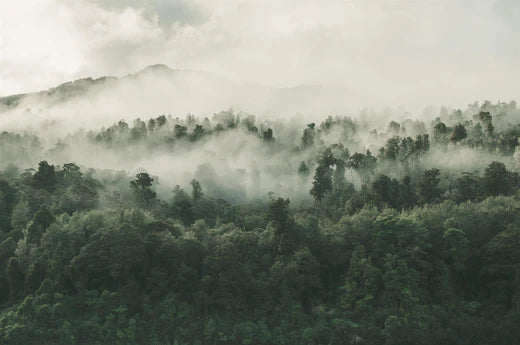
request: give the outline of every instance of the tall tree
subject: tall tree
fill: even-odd
[[[134,193],[139,201],[145,203],[143,204],[149,205],[156,197],[156,192],[152,190],[152,187],[154,179],[150,177],[149,173],[140,173],[136,175],[136,179],[130,182],[130,185],[134,192]]]
[[[449,140],[455,143],[459,142],[467,137],[467,133],[465,128],[464,125],[460,124],[455,125],[454,129]]]
[[[446,143],[450,132],[450,128],[446,126],[447,125],[442,122],[438,122],[434,127],[434,140],[438,143]]]
[[[292,247],[291,235],[292,225],[292,219],[289,213],[289,209],[290,199],[276,198],[270,200],[268,212],[268,217],[272,222],[274,230],[274,238],[276,251],[280,254],[286,254],[290,252]]]
[[[510,178],[510,173],[502,162],[493,161],[485,170],[482,180],[484,190],[487,195],[491,195],[493,196],[503,194],[510,194],[514,190],[511,185],[513,181]]]
[[[492,117],[490,113],[491,112],[483,111],[479,113],[479,117],[480,121],[484,124],[484,129],[486,133],[488,136],[492,136],[493,134],[494,128],[492,122]]]
[[[304,129],[303,134],[301,140],[301,146],[304,150],[305,149],[314,145],[315,131],[315,123],[311,123],[306,126],[308,127]]]
[[[49,191],[53,191],[57,182],[57,179],[54,165],[49,165],[47,161],[40,161],[39,164],[38,170],[33,176],[33,182],[35,187],[39,189],[45,189]]]
[[[33,244],[39,244],[42,236],[48,227],[53,223],[55,219],[53,215],[47,207],[44,204],[36,213],[27,228],[27,242]]]
[[[307,177],[309,175],[310,171],[308,166],[305,161],[301,161],[301,162],[298,168],[298,174],[303,177]]]
[[[423,202],[427,203],[431,203],[439,201],[442,195],[442,191],[439,186],[440,180],[440,169],[433,169],[425,170],[418,184],[419,192]]]
[[[193,179],[191,182],[192,190],[192,199],[196,202],[200,201],[203,197],[204,195],[200,183],[197,179]]]
[[[393,208],[399,208],[399,192],[400,188],[399,183],[396,179],[392,179],[385,175],[380,175],[372,184],[372,188],[381,201],[386,204]]]
[[[478,178],[471,173],[465,172],[461,176],[457,178],[454,184],[453,198],[455,202],[463,202],[469,200],[475,200],[479,194],[479,182]]]
[[[332,190],[332,179],[333,171],[332,167],[335,163],[335,160],[333,156],[330,148],[327,148],[322,154],[315,172],[312,188],[310,192],[316,200],[320,203],[326,193]]]

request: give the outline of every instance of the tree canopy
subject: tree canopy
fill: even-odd
[[[339,116],[300,126],[260,120],[251,115],[224,111],[202,121],[191,115],[182,120],[164,115],[132,122],[119,121],[98,131],[78,132],[52,148],[40,148],[42,141],[28,133],[0,132],[0,153],[8,164],[0,163],[0,344],[381,344],[393,345],[415,344],[515,344],[520,338],[520,169],[520,112],[513,103],[483,104],[463,111],[444,108],[430,124],[408,118],[376,123]],[[121,154],[124,170],[94,169],[78,161],[63,161],[68,146],[86,142],[99,151]],[[186,157],[213,155],[223,146],[232,161],[217,160],[197,165]],[[183,155],[170,165],[158,164],[181,151]],[[146,159],[134,164],[125,158],[144,155]]]

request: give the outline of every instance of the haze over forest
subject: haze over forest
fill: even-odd
[[[370,0],[171,0],[36,0],[0,3],[0,344],[15,344],[405,344],[514,344],[520,336],[520,109],[517,83],[520,76],[520,4],[511,0],[446,1]]]

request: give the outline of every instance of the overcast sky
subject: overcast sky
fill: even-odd
[[[122,75],[134,72],[150,64],[163,63],[173,68],[203,70],[238,81],[249,81],[276,86],[289,86],[307,83],[340,85],[360,93],[376,96],[391,105],[412,103],[464,105],[475,100],[504,100],[519,99],[520,55],[520,1],[512,0],[202,0],[1,0],[0,5],[0,95],[44,89],[63,82],[85,76]]]

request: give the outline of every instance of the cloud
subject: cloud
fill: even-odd
[[[520,75],[518,39],[519,5],[511,0],[439,1],[381,0],[263,0],[174,0],[34,0],[0,5],[0,94],[38,89],[81,76],[120,75],[135,71],[149,64],[164,63],[174,68],[201,69],[237,80],[280,86],[314,83],[342,85],[373,97],[375,105],[426,105],[432,103],[448,103],[458,106],[483,98],[507,100],[518,97],[516,81]]]
[[[87,0],[84,2],[95,4],[108,10],[117,10],[121,11],[130,7],[133,8],[141,9],[146,17],[151,18],[156,18],[159,25],[167,30],[176,23],[195,25],[202,22],[208,18],[208,14],[203,6],[198,5],[196,1],[184,0]]]

